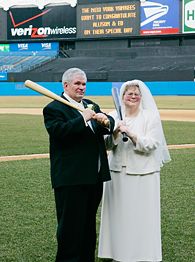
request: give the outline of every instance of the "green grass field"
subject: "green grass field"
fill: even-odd
[[[1,208],[0,217],[0,261],[5,262],[53,262],[56,250],[56,240],[55,236],[56,228],[56,222],[54,200],[50,182],[49,167],[49,159],[36,159],[32,160],[27,160],[4,162],[0,162],[0,183],[1,187],[0,194],[0,204]],[[162,225],[163,257],[163,262],[191,262],[195,261],[193,233],[192,234],[193,220],[193,188],[194,186],[193,179],[195,167],[195,147],[194,149],[170,150],[172,161],[163,168],[161,174]],[[0,114],[0,139],[1,143],[0,150],[0,156],[39,153],[48,153],[48,136],[44,128],[42,116],[22,115],[14,115]],[[195,143],[195,122],[163,121],[163,125],[168,144],[178,144]],[[41,107],[50,100],[42,97],[41,101],[37,101],[37,97],[27,99],[17,98],[11,98],[5,104],[5,97],[0,97],[0,107],[10,107],[14,108],[19,107],[23,108],[28,107]],[[194,97],[184,98],[179,97],[178,101],[174,101],[171,105],[176,109],[195,109]],[[166,108],[170,107],[170,100],[163,101],[159,100],[158,104]],[[110,103],[107,99],[95,98],[101,103],[104,108]],[[97,229],[99,228],[100,216],[100,207],[97,218]],[[96,262],[107,261],[97,258]]]
[[[43,117],[38,115],[24,115],[0,114],[0,139],[1,143],[0,150],[0,156],[13,155],[29,154],[44,153],[48,153],[48,136],[46,131],[44,127]],[[163,121],[163,125],[166,138],[168,144],[188,144],[195,143],[195,122],[187,122],[167,121]]]
[[[38,160],[33,160],[5,162],[0,163],[1,174],[0,178],[1,184],[1,191],[0,204],[1,208],[0,219],[0,261],[11,262],[53,262],[56,249],[56,241],[55,236],[56,224],[54,202],[53,195],[50,184],[49,169],[49,163],[48,159],[40,159]],[[162,219],[163,261],[164,262],[194,262],[194,245],[192,232],[193,222],[193,189],[194,185],[193,180],[195,165],[194,157],[195,155],[195,149],[188,149],[184,150],[171,150],[172,161],[162,169],[161,178]],[[100,209],[97,218],[97,228],[99,228],[100,214]],[[96,261],[105,261],[97,258]]]

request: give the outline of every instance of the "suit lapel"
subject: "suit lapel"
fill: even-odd
[[[70,110],[77,114],[78,116],[80,113],[78,110],[67,105],[67,106],[69,109]],[[62,92],[61,96],[62,98],[69,102],[70,102],[63,94]]]
[[[90,121],[93,131],[96,132],[97,126],[97,122],[94,120],[92,120]],[[85,108],[89,107],[88,106],[88,104],[83,98],[82,102]]]
[[[82,102],[84,106],[84,108],[87,108],[88,106],[87,102],[83,99]]]

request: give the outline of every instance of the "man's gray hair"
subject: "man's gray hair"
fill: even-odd
[[[63,75],[62,78],[62,84],[63,86],[65,82],[69,82],[68,83],[72,81],[73,80],[75,75],[79,75],[83,76],[86,80],[87,82],[87,77],[85,72],[82,70],[78,68],[71,68],[67,70],[66,70]]]

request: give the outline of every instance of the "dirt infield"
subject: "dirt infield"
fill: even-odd
[[[185,121],[195,122],[195,110],[160,110],[161,121],[162,120]],[[0,114],[23,114],[38,115],[42,115],[42,108],[0,108]],[[47,154],[38,154],[26,155],[6,156],[1,156],[0,158],[0,162],[10,161],[19,160],[28,160],[40,158],[48,158],[49,154],[45,153]],[[174,149],[191,148],[195,148],[195,144],[184,144],[182,145],[168,145],[169,149]],[[105,109],[103,110],[106,114],[107,113],[113,110],[111,109]]]
[[[14,161],[19,160],[27,160],[38,159],[49,158],[49,154],[47,153],[43,154],[35,154],[23,155],[7,156],[1,156],[0,158],[0,162]],[[171,149],[180,149],[191,148],[195,148],[195,144],[184,144],[180,145],[168,145],[168,148]]]
[[[159,110],[161,118],[161,120],[167,120],[182,121],[186,121],[195,122],[195,110]],[[110,109],[106,109],[105,112],[109,112],[111,111]]]
[[[187,121],[195,122],[195,110],[158,110],[160,111],[161,119],[164,120]],[[37,115],[41,115],[42,113],[42,108],[0,108],[0,114],[24,114]],[[104,112],[107,113],[113,110],[114,109],[103,109]]]

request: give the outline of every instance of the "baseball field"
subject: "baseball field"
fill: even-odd
[[[56,240],[55,236],[56,226],[56,220],[53,194],[50,183],[48,151],[48,137],[43,124],[42,110],[43,106],[52,100],[41,96],[35,96],[31,97],[0,97],[0,139],[1,143],[0,150],[0,204],[1,208],[0,217],[0,261],[5,262],[53,262],[56,249]],[[195,97],[180,97],[182,96],[174,97],[162,96],[164,97],[154,97],[159,108],[165,134],[170,150],[172,161],[162,168],[161,175],[162,226],[163,256],[163,262],[193,262],[195,257],[194,250],[194,242],[192,229],[193,225],[193,216],[194,204],[193,206],[195,163]],[[111,97],[89,97],[100,104],[105,112],[111,111],[114,107]],[[99,227],[101,206],[98,211],[97,222],[97,233]],[[97,258],[95,262],[108,261]]]

